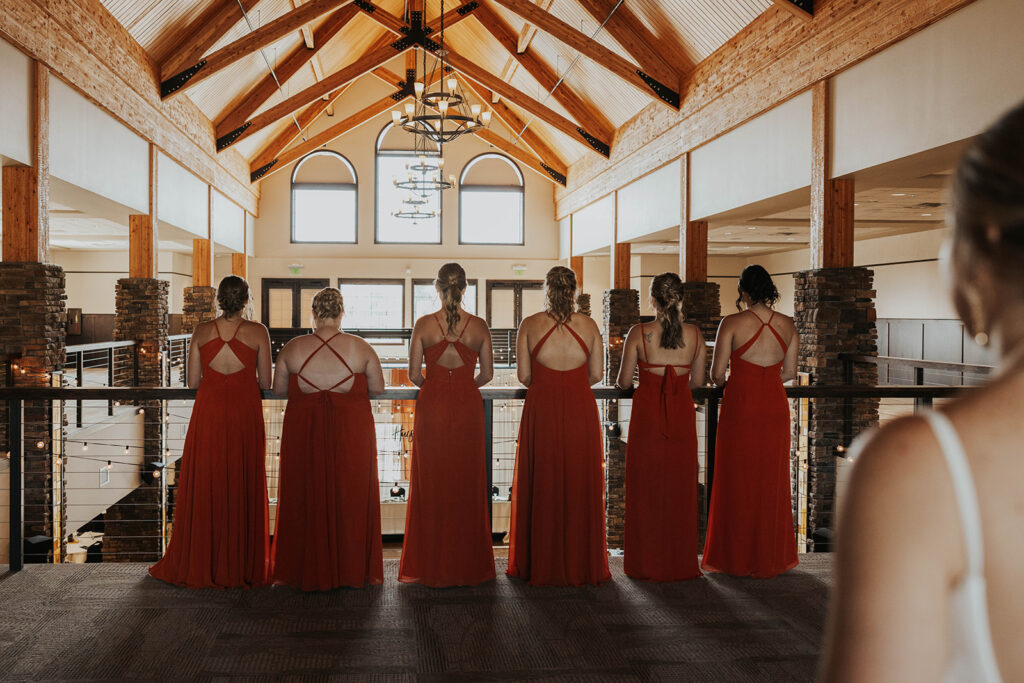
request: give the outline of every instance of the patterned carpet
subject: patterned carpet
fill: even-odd
[[[141,564],[30,566],[18,574],[0,574],[0,677],[4,680],[129,680],[376,681],[789,681],[812,680],[820,647],[831,568],[829,555],[802,555],[800,567],[774,580],[739,579],[715,575],[684,583],[652,585],[623,577],[620,558],[612,558],[613,581],[598,588],[532,588],[504,576],[482,587],[437,590],[396,583],[397,561],[386,560],[384,586],[307,595],[284,587],[251,591],[191,591],[168,586],[149,577]]]

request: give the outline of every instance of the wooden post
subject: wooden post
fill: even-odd
[[[690,221],[690,192],[689,153],[684,153],[680,159],[681,185],[681,205],[679,235],[679,275],[684,282],[707,282],[707,268],[708,250],[707,237],[708,225],[707,221]]]
[[[630,243],[618,243],[618,236],[619,232],[618,227],[619,220],[618,207],[618,194],[616,191],[613,196],[614,203],[613,220],[613,233],[611,243],[610,263],[611,267],[610,282],[612,289],[630,289],[630,267],[631,247]]]
[[[48,259],[49,222],[49,69],[42,63],[36,60],[33,64],[33,83],[34,89],[32,131],[31,166],[8,166],[2,168],[2,222],[3,226],[2,249],[2,260],[8,262],[30,262],[45,263]]]
[[[208,287],[212,286],[212,274],[213,270],[211,240],[198,238],[193,240],[193,287]]]
[[[854,181],[850,179],[831,179],[831,111],[829,80],[821,80],[812,87],[812,165],[810,239],[810,269],[846,267],[853,267],[854,217]]]
[[[134,214],[129,216],[129,278],[156,278],[158,274],[158,252],[157,181],[158,148],[150,142],[149,149],[149,185],[148,196],[149,210],[147,214]]]
[[[247,255],[244,253],[232,253],[232,274],[245,279],[247,276]]]
[[[583,284],[583,262],[584,260],[582,256],[570,256],[570,268],[575,273],[577,281],[577,287],[582,290]]]

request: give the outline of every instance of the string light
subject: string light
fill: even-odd
[[[36,446],[39,450],[40,449],[44,448],[45,445],[43,441],[42,442],[41,440],[36,442]]]
[[[111,471],[113,466],[112,461],[108,460],[106,466],[105,465],[106,470]]]
[[[137,414],[142,415],[146,414],[144,408],[139,408],[137,412]]]
[[[129,455],[129,447],[127,444],[124,448],[124,453],[125,455]]]
[[[158,479],[161,477],[161,473],[159,469],[155,469],[153,472],[153,477],[154,479]]]
[[[87,452],[88,450],[88,444],[87,442],[83,442],[81,449],[83,452]]]

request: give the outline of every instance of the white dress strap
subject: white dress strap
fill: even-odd
[[[966,559],[966,573],[950,595],[949,636],[950,658],[945,677],[946,683],[1000,683],[1001,679],[992,643],[987,605],[987,591],[983,569],[984,565],[983,531],[976,489],[963,445],[953,425],[942,412],[927,411],[922,414],[928,422],[938,442],[952,479],[958,511],[965,541]]]

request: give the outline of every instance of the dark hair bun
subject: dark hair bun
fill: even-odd
[[[738,288],[749,296],[752,304],[761,303],[771,307],[779,300],[780,295],[769,274],[761,265],[754,264],[745,267],[740,276]]]
[[[240,312],[246,307],[250,300],[249,285],[243,278],[233,275],[222,278],[217,290],[217,303],[222,312],[229,315]]]

